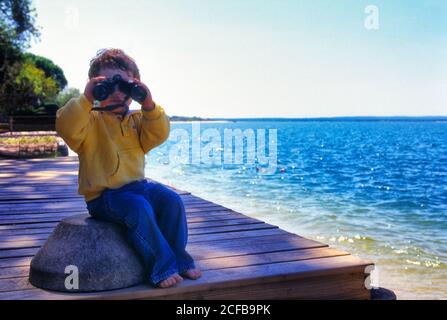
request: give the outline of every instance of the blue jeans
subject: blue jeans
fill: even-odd
[[[161,184],[144,180],[132,182],[118,189],[105,189],[99,198],[87,202],[87,208],[91,216],[96,219],[117,223],[126,227],[128,241],[140,255],[148,272],[148,278],[154,285],[176,273],[182,273],[187,270],[195,267],[193,259],[186,250],[188,231],[185,210],[181,197],[175,192]]]

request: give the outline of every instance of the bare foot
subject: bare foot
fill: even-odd
[[[157,284],[158,287],[163,288],[168,288],[173,286],[182,281],[183,281],[183,279],[177,272],[166,279],[161,281]]]
[[[182,276],[187,278],[190,279],[195,280],[201,277],[202,273],[198,268],[193,268],[195,269],[189,269],[181,274]]]

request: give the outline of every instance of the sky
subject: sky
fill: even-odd
[[[295,117],[447,115],[447,1],[441,0],[231,0],[108,0],[33,0],[37,15],[37,23],[41,28],[40,41],[31,43],[30,52],[49,58],[63,69],[69,85],[83,91],[87,80],[89,61],[99,49],[110,47],[121,48],[137,61],[142,80],[149,88],[154,100],[164,108],[168,115],[211,117]]]

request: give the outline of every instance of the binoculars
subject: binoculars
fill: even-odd
[[[126,101],[128,97],[130,97],[141,104],[145,100],[147,93],[145,89],[141,86],[137,84],[132,80],[124,80],[119,74],[115,74],[111,79],[107,79],[96,83],[92,90],[92,94],[95,100],[102,101],[107,99],[116,89],[116,87],[127,96]]]

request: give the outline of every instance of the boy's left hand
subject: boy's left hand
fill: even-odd
[[[142,105],[142,108],[147,111],[153,110],[155,108],[155,104],[152,98],[152,97],[151,93],[149,89],[144,83],[139,80],[135,78],[134,80],[137,84],[141,86],[146,90],[147,94],[146,98],[141,105]]]

